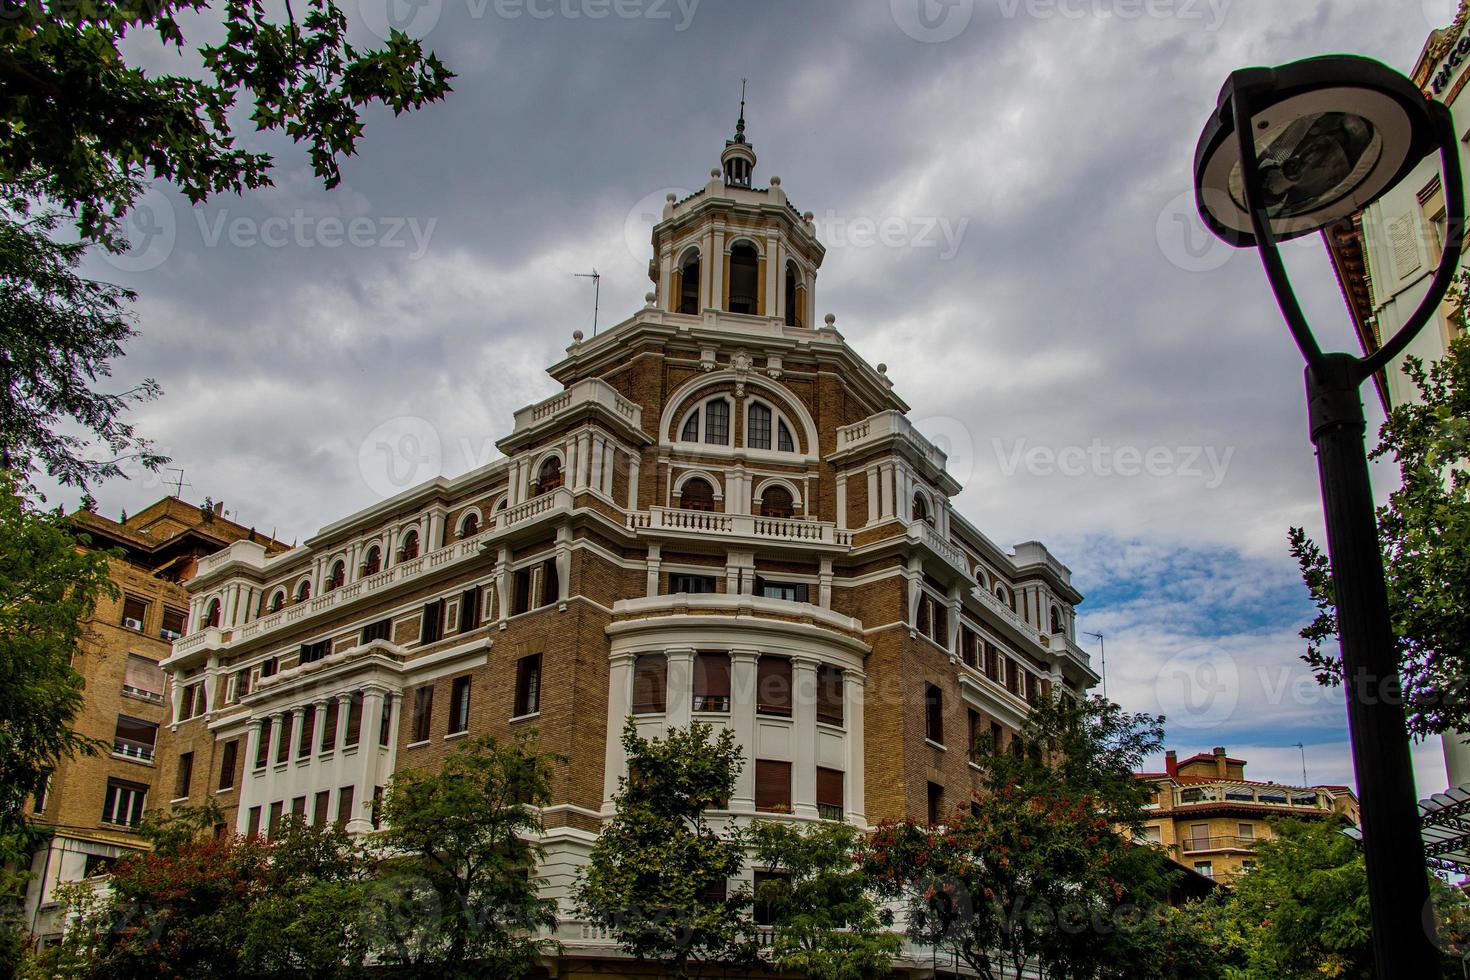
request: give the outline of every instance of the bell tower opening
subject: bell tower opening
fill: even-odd
[[[804,298],[804,291],[797,268],[794,262],[788,261],[786,266],[784,287],[785,305],[784,317],[786,326],[797,327],[804,326],[801,311]]]
[[[755,248],[747,242],[742,241],[734,245],[730,254],[729,312],[743,314],[754,315],[758,313],[758,301],[759,257]]]
[[[699,251],[691,248],[685,254],[680,263],[677,287],[677,312],[683,314],[698,315],[700,311],[700,289],[701,265]]]

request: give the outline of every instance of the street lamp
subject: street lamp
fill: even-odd
[[[1364,442],[1366,425],[1359,386],[1398,355],[1429,320],[1449,288],[1460,257],[1464,220],[1464,196],[1456,141],[1449,109],[1421,93],[1408,79],[1374,60],[1353,56],[1327,56],[1270,69],[1246,68],[1232,73],[1197,146],[1194,175],[1198,212],[1214,234],[1235,247],[1257,247],[1277,303],[1305,360],[1311,438],[1317,450],[1336,605],[1354,767],[1359,793],[1378,980],[1438,978],[1441,974],[1427,906],[1429,896],[1408,741]],[[1440,266],[1420,306],[1397,334],[1366,357],[1321,351],[1295,298],[1277,244],[1348,219],[1394,187],[1434,148],[1440,149],[1449,224]]]

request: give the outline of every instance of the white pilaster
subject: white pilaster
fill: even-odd
[[[611,657],[609,667],[607,731],[605,756],[604,793],[602,811],[604,815],[611,815],[613,811],[612,799],[618,790],[619,780],[626,772],[626,755],[622,743],[622,733],[626,720],[631,712],[631,692],[635,655],[631,653],[620,653]]]
[[[733,812],[754,813],[757,686],[757,663],[760,655],[757,651],[736,649],[730,652],[731,668],[731,725],[736,742],[740,745],[745,764],[737,778],[730,806]]]
[[[863,672],[851,669],[844,671],[844,718],[846,731],[845,744],[845,766],[844,787],[846,815],[849,822],[866,823],[865,810],[865,767],[864,744],[865,678]]]
[[[669,727],[687,728],[692,720],[692,700],[694,648],[675,648],[667,650],[666,700],[665,721]]]
[[[805,657],[792,657],[792,812],[796,817],[815,818],[818,814],[816,803],[816,690],[817,660]]]
[[[847,499],[847,472],[837,474],[835,488],[836,528],[846,530],[848,526]],[[816,513],[809,500],[806,510],[808,514]]]
[[[627,509],[635,512],[638,508],[639,482],[640,457],[636,452],[629,457],[629,479],[627,491]]]

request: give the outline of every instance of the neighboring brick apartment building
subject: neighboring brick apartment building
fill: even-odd
[[[236,541],[255,541],[271,555],[285,549],[224,517],[222,507],[202,508],[168,496],[120,523],[83,510],[71,521],[98,549],[117,550],[121,557],[109,559],[110,578],[120,592],[116,600],[102,598],[88,623],[73,665],[85,681],[85,697],[73,728],[112,747],[111,751],[64,761],[51,775],[32,803],[33,822],[51,831],[49,842],[34,854],[25,905],[26,920],[34,934],[44,938],[56,936],[61,928],[54,899],[56,885],[102,872],[120,855],[145,845],[133,831],[145,808],[184,794],[192,779],[180,770],[180,756],[166,747],[166,675],[158,663],[169,656],[171,641],[186,632],[189,596],[181,584],[193,574],[198,559]]]
[[[733,729],[747,756],[729,812],[873,823],[882,818],[936,818],[968,799],[979,783],[969,751],[981,735],[1007,742],[1034,701],[1048,691],[1085,692],[1098,678],[1074,638],[1075,591],[1068,570],[1035,541],[1004,551],[950,507],[961,487],[946,471],[946,455],[915,429],[883,366],[870,367],[817,312],[814,287],[823,256],[811,213],[798,212],[779,185],[752,187],[755,158],[742,122],[708,183],[685,200],[670,199],[654,231],[647,307],[591,340],[580,333],[550,373],[564,390],[515,413],[513,430],[498,443],[504,458],[453,479],[438,478],[330,524],[285,554],[244,539],[203,560],[188,585],[190,633],[173,645],[172,744],[192,761],[191,801],[215,798],[240,832],[267,832],[289,814],[369,830],[377,800],[394,770],[435,765],[465,737],[537,731],[539,748],[559,755],[546,823],[548,894],[566,900],[625,769],[619,736],[628,715],[649,735],[698,720]],[[606,937],[569,917],[557,932],[572,959],[611,955]]]
[[[1255,866],[1257,844],[1274,836],[1269,822],[1280,818],[1323,819],[1339,813],[1356,825],[1359,820],[1357,798],[1347,786],[1293,786],[1245,779],[1246,760],[1230,757],[1222,746],[1178,762],[1176,752],[1167,752],[1165,773],[1141,773],[1138,777],[1156,784],[1156,801],[1148,807],[1143,839],[1163,845],[1172,859],[1202,874],[1225,882]]]

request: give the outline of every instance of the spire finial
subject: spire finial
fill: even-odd
[[[746,93],[747,79],[742,78],[742,90],[739,117],[737,123],[735,138],[734,142],[741,143],[746,142],[745,135],[745,120],[744,116],[746,99]]]

